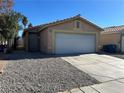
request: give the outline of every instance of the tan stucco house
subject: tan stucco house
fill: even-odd
[[[87,20],[83,18],[79,15],[76,16],[62,20],[58,20],[58,21],[46,24],[44,24],[30,28],[24,30],[23,34],[25,49],[28,51],[39,51],[50,54],[66,54],[83,53],[89,53],[96,52],[99,50],[100,44],[100,31],[103,30],[103,29]]]
[[[100,38],[101,36],[100,43],[101,41],[101,46],[109,44],[113,44],[117,45],[117,51],[120,52],[124,52],[124,25],[120,25],[122,26],[114,26],[105,28],[104,31],[101,31],[101,35]]]

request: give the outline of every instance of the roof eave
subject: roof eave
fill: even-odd
[[[32,30],[38,27],[39,28],[37,32],[41,31],[46,28],[52,26],[66,22],[73,20],[80,19],[95,27],[101,31],[105,30],[95,24],[91,22],[86,19],[81,17],[82,16],[77,15],[77,16],[69,18],[62,20],[51,23],[50,23],[43,25],[36,26],[32,28],[26,29],[24,30],[30,30],[34,31]]]
[[[84,18],[80,17],[81,19],[94,26],[100,30],[103,31],[104,29],[91,22]]]
[[[62,23],[67,22],[73,20],[80,19],[86,22],[91,25],[92,25],[101,31],[105,30],[104,29],[89,21],[79,16],[76,17],[71,19],[65,20],[61,22],[57,22],[53,24],[49,24],[45,26],[40,29],[41,30],[45,29],[47,27],[56,25]]]

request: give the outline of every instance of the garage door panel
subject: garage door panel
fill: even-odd
[[[68,34],[60,33],[56,33],[55,48],[55,53],[58,54],[65,54],[80,53],[84,53],[95,52],[95,35],[90,35],[76,34]]]

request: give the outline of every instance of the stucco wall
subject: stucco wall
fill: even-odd
[[[75,30],[75,23],[76,21],[80,21],[81,22],[80,29],[80,30],[85,31],[99,31],[97,28],[91,25],[86,22],[79,20],[75,20],[71,21],[63,23],[53,26],[49,27],[49,29],[54,29],[58,30],[56,29],[61,30],[71,30],[69,31],[74,30]]]
[[[100,36],[99,38],[100,33],[99,29],[98,29],[95,27],[83,21],[79,21],[81,22],[81,26],[80,29],[76,29],[75,26],[75,21],[78,21],[76,20],[68,22],[67,22],[53,26],[49,27],[48,30],[48,35],[47,33],[48,37],[48,44],[47,48],[48,52],[47,50],[48,53],[53,53],[54,47],[53,46],[54,42],[53,44],[54,40],[53,42],[54,38],[53,31],[58,30],[59,33],[59,31],[64,32],[79,33],[86,33],[84,34],[88,33],[89,35],[89,33],[93,34],[93,33],[97,34],[96,40],[97,44],[96,47],[97,47],[96,49],[98,52],[99,48],[99,44],[100,46],[99,41]]]
[[[101,32],[100,41],[101,46],[108,44],[116,44],[118,48],[118,52],[120,49],[120,40],[121,42],[120,38],[120,34],[118,33],[106,34],[102,34]]]
[[[47,53],[47,52],[48,48],[47,50],[48,44],[47,40],[48,42],[48,32],[46,28],[45,30],[41,31],[40,34],[40,51],[46,53]]]

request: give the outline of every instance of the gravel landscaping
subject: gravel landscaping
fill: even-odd
[[[54,57],[56,58],[50,57],[52,58],[47,58],[29,59],[11,60],[9,60],[7,65],[6,66],[2,75],[0,75],[0,93],[55,93],[59,91],[63,91],[72,89],[72,88],[85,86],[94,84],[99,83],[98,81],[91,77],[87,74],[81,71],[74,67],[70,64],[66,62],[60,58],[58,57]]]

